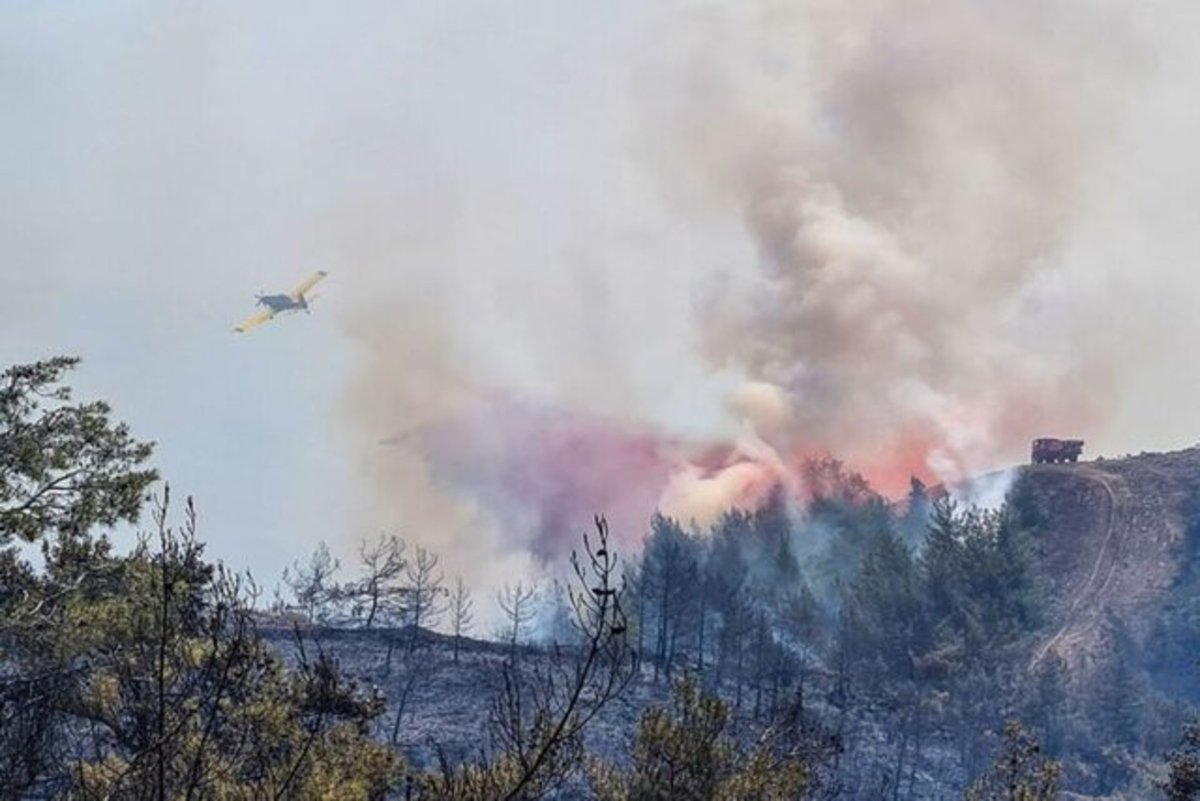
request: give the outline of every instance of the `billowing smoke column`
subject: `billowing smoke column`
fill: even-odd
[[[952,479],[1018,453],[1037,431],[1088,429],[1099,405],[1086,356],[1063,347],[1095,321],[1076,317],[1078,302],[1063,294],[1060,257],[1085,188],[1088,167],[1106,150],[1104,131],[1111,128],[1119,76],[1105,19],[1076,5],[939,2],[749,4],[708,12],[676,54],[685,80],[664,83],[672,147],[661,151],[665,174],[699,207],[739,214],[755,246],[761,280],[736,303],[722,295],[708,308],[707,353],[717,363],[734,366],[788,399],[782,434],[791,447],[835,451],[891,491],[913,474]]]
[[[1085,267],[1065,257],[1093,165],[1112,156],[1106,133],[1115,127],[1126,86],[1128,46],[1113,41],[1125,27],[1099,4],[966,2],[740,2],[676,8],[642,42],[629,84],[635,97],[629,125],[633,146],[620,163],[651,179],[660,213],[704,243],[675,253],[671,269],[564,257],[545,264],[552,291],[522,265],[485,247],[488,273],[506,277],[497,302],[510,320],[531,321],[519,337],[453,313],[455,287],[407,302],[408,289],[362,303],[349,330],[366,355],[354,387],[353,415],[379,495],[414,529],[436,528],[443,546],[511,561],[554,560],[570,548],[595,511],[615,516],[627,541],[636,541],[654,508],[702,523],[731,506],[754,506],[777,484],[803,499],[803,459],[830,451],[885,491],[899,491],[913,474],[948,481],[1020,457],[1030,438],[1043,432],[1087,435],[1099,417],[1096,397],[1109,377],[1092,350],[1074,347],[1095,313],[1073,293]],[[629,318],[598,316],[571,291],[620,307],[621,297],[693,297],[689,326],[658,325],[650,303]],[[725,409],[721,424],[679,425],[649,410],[666,387],[700,406]],[[580,224],[571,244],[590,253],[613,252],[606,229]],[[656,362],[646,357],[665,337],[678,347]],[[694,367],[680,368],[679,351],[689,352]],[[721,263],[701,252],[712,241]]]

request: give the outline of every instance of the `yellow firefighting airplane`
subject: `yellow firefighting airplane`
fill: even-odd
[[[324,271],[318,271],[303,282],[290,293],[269,295],[263,294],[256,295],[257,305],[265,307],[249,317],[236,327],[235,331],[245,333],[272,319],[278,314],[303,310],[307,313],[310,309],[309,304],[315,297],[307,293],[328,274]]]

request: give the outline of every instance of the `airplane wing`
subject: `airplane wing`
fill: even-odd
[[[293,300],[297,302],[320,281],[328,274],[324,271],[318,271],[312,275],[294,289],[290,295]]]
[[[235,331],[242,333],[250,331],[271,319],[275,313],[269,309],[263,309],[250,316],[235,328]]]

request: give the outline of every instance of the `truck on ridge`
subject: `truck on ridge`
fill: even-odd
[[[1032,446],[1032,463],[1039,464],[1074,463],[1078,461],[1085,444],[1083,440],[1067,440],[1051,438],[1040,438],[1034,440]]]

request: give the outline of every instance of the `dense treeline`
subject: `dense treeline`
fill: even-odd
[[[640,555],[622,563],[600,518],[572,561],[568,581],[537,588],[518,583],[501,591],[492,697],[474,699],[489,736],[475,749],[419,767],[399,747],[418,687],[435,669],[428,629],[448,633],[447,662],[455,667],[475,621],[475,602],[463,581],[447,582],[435,554],[389,535],[362,544],[355,564],[343,567],[325,545],[291,567],[270,603],[251,581],[205,559],[190,501],[173,515],[166,490],[147,502],[158,475],[148,466],[153,446],[135,440],[102,403],[75,404],[61,380],[75,361],[56,359],[0,373],[0,798],[383,798],[462,799],[592,797],[603,799],[1055,798],[1061,783],[1086,790],[1200,798],[1200,738],[1190,726],[1167,768],[1147,773],[1176,744],[1188,710],[1166,702],[1161,664],[1193,653],[1186,605],[1164,618],[1162,646],[1119,660],[1083,692],[1055,656],[1030,662],[1031,647],[1044,633],[1036,508],[1019,482],[1000,511],[964,507],[914,481],[907,500],[890,503],[832,458],[809,463],[804,484],[812,494],[801,511],[779,490],[754,512],[730,510],[709,530],[654,516]],[[349,679],[332,651],[311,638],[312,624],[379,631],[388,648],[375,687]],[[629,750],[595,752],[588,734],[614,706],[637,704]],[[148,530],[129,553],[118,553],[101,531],[117,522],[138,522],[149,511]],[[286,651],[262,638],[261,622],[295,625]],[[1112,641],[1132,652],[1131,638],[1113,623]],[[41,547],[40,565],[30,560],[30,544]]]
[[[652,666],[652,680],[686,673],[700,677],[704,685],[730,699],[733,711],[755,720],[772,719],[789,700],[807,692],[811,709],[839,736],[842,762],[858,760],[855,729],[877,724],[886,734],[886,758],[877,744],[869,758],[876,775],[855,776],[853,770],[841,771],[836,780],[848,796],[920,797],[924,747],[954,742],[961,777],[979,775],[995,745],[983,733],[1002,729],[1013,700],[995,689],[1011,684],[1018,644],[1038,626],[1039,599],[1030,535],[1012,512],[960,508],[950,499],[929,500],[923,487],[915,483],[908,504],[894,507],[869,491],[859,477],[830,460],[809,466],[818,492],[802,518],[779,492],[755,512],[730,511],[709,531],[687,531],[674,519],[655,517],[641,558],[630,577],[639,651]],[[905,542],[918,527],[926,532],[916,551]]]
[[[1196,569],[1188,567],[1179,578],[1181,593],[1141,653],[1117,620],[1107,623],[1114,656],[1082,685],[1053,651],[1030,658],[1047,638],[1045,580],[1039,570],[1039,516],[1029,485],[1017,479],[1003,508],[991,511],[963,505],[915,480],[904,502],[887,502],[834,459],[809,464],[806,484],[814,494],[801,514],[778,493],[756,512],[729,511],[710,531],[686,529],[673,519],[655,517],[640,561],[630,575],[638,646],[657,680],[687,672],[752,722],[778,715],[781,699],[804,697],[808,714],[837,738],[837,751],[823,771],[841,797],[920,798],[940,795],[986,773],[992,755],[1004,742],[1006,722],[1020,719],[1046,755],[1061,763],[1064,780],[1075,790],[1103,795],[1124,792],[1138,798],[1155,794],[1160,780],[1145,769],[1170,751],[1193,708],[1186,705],[1199,679],[1200,629],[1195,612]],[[1188,545],[1196,548],[1200,525]]]

